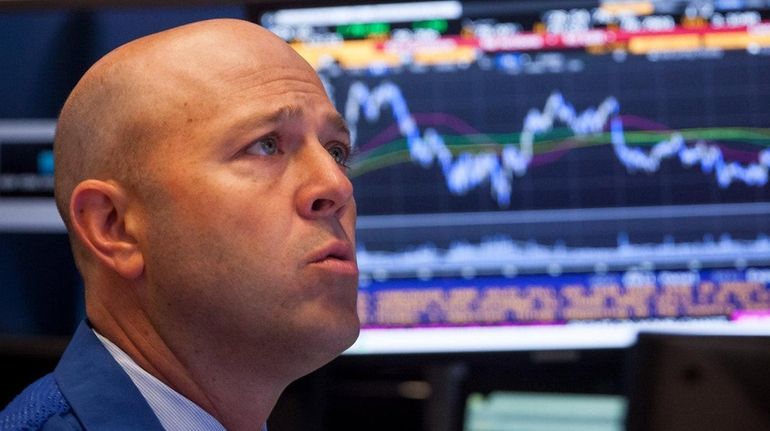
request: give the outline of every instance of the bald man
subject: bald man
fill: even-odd
[[[87,320],[78,329],[55,371],[27,388],[0,415],[0,429],[260,430],[286,385],[328,362],[354,342],[360,328],[355,306],[358,274],[354,251],[355,202],[345,166],[350,152],[349,133],[312,68],[278,37],[251,23],[235,20],[213,20],[188,25],[135,40],[106,55],[83,76],[61,110],[55,141],[57,206],[68,229],[77,265],[84,278]]]

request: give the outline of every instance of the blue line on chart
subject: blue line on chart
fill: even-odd
[[[673,132],[669,138],[656,143],[649,152],[626,145],[618,100],[609,96],[595,108],[590,107],[579,113],[557,90],[549,96],[542,111],[532,108],[525,116],[519,142],[502,144],[500,151],[489,151],[473,153],[463,151],[454,156],[442,137],[434,128],[426,128],[421,132],[410,111],[401,89],[394,83],[386,81],[371,89],[358,80],[351,85],[343,112],[351,131],[351,139],[355,142],[361,111],[369,122],[377,121],[385,106],[390,107],[400,133],[406,139],[411,159],[426,169],[437,161],[446,179],[447,188],[454,194],[463,195],[489,179],[492,195],[500,207],[509,207],[514,175],[520,177],[526,173],[532,161],[535,136],[553,130],[557,122],[566,125],[577,138],[603,132],[609,123],[611,141],[616,156],[629,172],[656,172],[664,159],[676,157],[686,167],[699,165],[704,174],[715,174],[720,187],[725,188],[736,180],[751,186],[764,186],[768,181],[768,169],[770,165],[770,149],[759,151],[758,162],[745,165],[735,162],[726,162],[720,148],[700,140],[690,148],[680,133]]]

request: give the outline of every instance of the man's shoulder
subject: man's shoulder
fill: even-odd
[[[33,430],[77,430],[81,428],[72,414],[72,409],[62,393],[52,374],[48,374],[30,385],[0,412],[0,431]]]

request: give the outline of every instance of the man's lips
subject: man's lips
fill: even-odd
[[[307,261],[311,265],[324,267],[325,269],[337,272],[358,274],[358,269],[355,257],[355,252],[352,246],[349,242],[335,240],[312,252]]]

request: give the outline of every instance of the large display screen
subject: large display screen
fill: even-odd
[[[770,186],[770,9],[765,1],[498,1],[476,2],[438,1],[285,8],[253,7],[252,18],[288,41],[319,72],[331,98],[350,126],[357,154],[350,170],[359,210],[358,257],[361,273],[359,309],[365,331],[351,353],[618,347],[632,343],[639,328],[693,332],[770,333]]]

